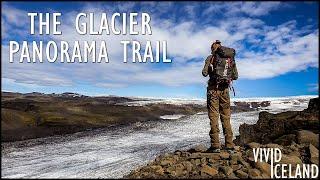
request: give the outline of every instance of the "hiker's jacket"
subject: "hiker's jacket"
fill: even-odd
[[[202,71],[202,75],[205,77],[207,77],[209,75],[209,71],[212,71],[208,68],[210,68],[210,62],[213,55],[214,54],[212,54],[208,56],[205,61],[205,64]]]

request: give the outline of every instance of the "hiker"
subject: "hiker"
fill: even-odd
[[[219,122],[218,124],[219,115],[221,121],[225,138],[225,147],[228,151],[233,152],[234,150],[233,135],[232,128],[230,122],[231,111],[230,108],[230,103],[229,88],[234,91],[232,85],[232,81],[238,79],[238,74],[234,58],[235,54],[235,50],[221,45],[221,41],[217,40],[211,45],[211,54],[206,58],[204,67],[202,71],[202,75],[206,78],[209,74],[210,79],[208,80],[207,93],[207,106],[211,129],[209,134],[211,141],[211,147],[206,151],[209,152],[219,153],[221,148],[219,140]]]

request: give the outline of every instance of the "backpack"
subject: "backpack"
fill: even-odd
[[[216,53],[221,57],[226,58],[233,58],[234,60],[235,54],[236,54],[235,49],[223,46],[221,46],[217,49]]]
[[[225,82],[230,83],[230,81],[235,80],[238,78],[238,75],[235,64],[235,49],[226,47],[224,46],[222,46],[217,49],[215,54],[214,57],[215,57],[213,67],[214,65],[213,73],[217,82]]]

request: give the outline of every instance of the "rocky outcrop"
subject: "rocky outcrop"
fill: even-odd
[[[311,144],[310,144],[308,148],[308,152],[310,156],[308,157],[310,157],[310,161],[311,163],[319,165],[319,150]]]
[[[305,111],[307,112],[311,112],[311,113],[319,111],[319,98],[312,98],[314,99],[310,99],[308,107]]]
[[[316,160],[317,156],[318,156],[316,148],[297,144],[294,143],[288,146],[283,146],[275,144],[266,144],[252,143],[241,147],[237,146],[237,151],[231,154],[224,150],[219,153],[207,153],[203,150],[207,148],[195,148],[185,151],[176,151],[173,153],[167,153],[154,158],[156,159],[145,166],[132,171],[124,178],[144,178],[142,179],[151,178],[193,178],[197,179],[210,178],[225,178],[229,179],[248,178],[257,179],[266,178],[270,178],[271,172],[269,163],[257,161],[259,162],[254,162],[252,147],[258,147],[265,148],[276,147],[280,148],[283,154],[283,158],[281,159],[281,163],[291,164],[294,168],[297,164],[308,163]]]
[[[238,112],[242,112],[256,110],[270,106],[270,101],[253,102],[238,101],[234,101],[236,102],[233,102],[234,105],[235,106],[231,105],[231,111],[234,113]]]
[[[262,108],[264,108],[270,106],[270,103],[272,102],[268,101],[254,102],[234,101],[236,102],[233,102],[235,108],[234,109],[232,105],[231,107],[232,112],[239,112],[243,111],[258,110]]]
[[[313,145],[317,147],[319,147],[319,135],[307,130],[301,130],[296,133],[296,139],[294,139],[297,143],[301,144],[305,144],[307,145],[311,143]]]
[[[302,111],[292,111],[275,114],[270,113],[266,112],[261,112],[259,115],[259,119],[256,124],[251,125],[245,124],[240,125],[239,130],[240,135],[236,137],[235,143],[239,145],[243,145],[252,142],[256,142],[264,144],[271,143],[276,143],[284,145],[288,145],[292,142],[303,143],[312,143],[314,146],[319,147],[319,136],[318,138],[319,130],[319,98],[315,98],[310,100],[308,108]]]
[[[293,168],[297,168],[297,164],[319,164],[319,138],[318,134],[319,122],[318,116],[319,102],[318,98],[311,100],[307,109],[300,112],[286,112],[277,114],[273,114],[265,112],[260,113],[259,119],[257,123],[253,125],[249,125],[245,124],[240,126],[240,135],[236,138],[235,143],[237,144],[235,153],[230,153],[224,150],[219,153],[206,153],[206,147],[201,145],[186,151],[177,151],[158,156],[155,160],[144,166],[132,171],[124,178],[198,178],[222,178],[235,179],[242,178],[261,179],[270,178],[271,173],[270,162],[255,162],[253,155],[253,148],[280,148],[282,155],[280,163],[287,164],[291,164]]]

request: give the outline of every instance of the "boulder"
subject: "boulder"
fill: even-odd
[[[182,164],[187,171],[190,172],[193,168],[193,166],[191,162],[187,161],[183,161]]]
[[[240,179],[233,173],[231,173],[228,177],[227,175],[227,179]]]
[[[174,176],[176,176],[175,167],[171,166],[165,169],[165,170],[167,174]]]
[[[173,153],[176,155],[181,156],[182,152],[179,150],[178,150]]]
[[[218,170],[214,167],[211,167],[207,165],[206,165],[202,167],[201,170],[201,174],[205,173],[206,174],[211,175],[209,176],[214,176],[218,174]]]
[[[281,164],[290,164],[293,166],[291,167],[296,167],[297,164],[302,164],[302,163],[301,159],[297,156],[292,155],[288,155],[282,154],[282,157],[280,161]]]
[[[178,177],[183,175],[184,173],[184,166],[183,165],[179,163],[179,164],[174,165],[175,171],[175,176],[177,176]]]
[[[318,148],[319,146],[319,135],[307,130],[302,130],[297,132],[296,139],[299,144],[307,144],[311,143],[313,145]]]
[[[239,157],[238,162],[243,165],[243,167],[247,168],[247,169],[251,168],[250,164],[247,162],[241,157]]]
[[[191,155],[187,158],[190,159],[200,159],[204,157],[207,158],[217,160],[221,159],[220,158],[220,157],[219,153],[205,153],[198,152],[194,153],[190,154]]]
[[[264,147],[269,148],[276,148],[283,149],[283,146],[282,146],[278,144],[270,143],[265,145],[264,146]]]
[[[231,165],[231,167],[233,170],[234,171],[238,170],[242,168],[242,165],[241,164],[237,164],[235,165]]]
[[[271,177],[271,176],[264,173],[261,174],[262,179],[270,179]]]
[[[235,171],[236,176],[240,178],[248,178],[248,174],[245,172],[241,170],[236,170],[238,171]]]
[[[299,151],[299,147],[300,148],[298,144],[293,144],[288,147],[288,148],[293,151]]]
[[[229,176],[233,173],[233,169],[231,167],[227,166],[221,166],[220,168],[223,173],[227,176]]]
[[[231,155],[227,152],[223,152],[223,151],[219,153],[220,158],[223,159],[228,159],[230,156]]]
[[[166,166],[171,165],[174,163],[171,161],[165,160],[160,162],[161,166]]]
[[[183,165],[179,163],[180,164],[176,164],[167,168],[166,167],[166,172],[172,176],[174,177],[178,177],[184,175],[185,172],[186,174],[186,171],[184,171],[184,167]]]
[[[251,149],[256,148],[260,148],[261,146],[261,144],[255,142],[251,142],[252,143],[248,143],[246,146]]]
[[[193,161],[191,161],[192,164],[196,166],[199,166],[201,164],[201,160],[199,159],[193,159]]]
[[[294,134],[288,134],[284,135],[280,137],[275,140],[274,139],[274,143],[284,146],[290,145],[291,144],[296,141],[296,135]]]
[[[202,163],[200,164],[205,164],[207,162],[207,158],[206,157],[202,157],[204,158],[201,158],[200,162]]]
[[[189,151],[200,152],[204,152],[208,149],[207,148],[205,145],[201,144],[200,144],[196,146]]]
[[[242,151],[241,150],[240,146],[234,146],[235,151],[240,152],[238,151]]]
[[[261,176],[261,172],[257,169],[249,169],[248,172],[249,178],[254,179],[255,178],[259,178]]]
[[[293,139],[293,135],[288,136],[291,140],[281,136],[292,134],[297,130],[305,130],[312,131],[318,133],[319,131],[319,98],[312,100],[310,100],[308,108],[302,111],[291,111],[274,114],[265,111],[259,113],[259,118],[256,124],[248,125],[250,124],[241,124],[239,128],[239,134],[234,141],[234,143],[241,146],[253,142],[264,144],[279,142],[283,145],[289,144]],[[318,143],[313,145],[318,148]],[[288,139],[288,142],[283,141]]]
[[[319,166],[319,150],[311,144],[310,143],[308,150],[309,148],[309,156],[311,163],[315,164]]]
[[[255,168],[259,169],[261,172],[269,176],[270,178],[271,176],[271,168],[270,164],[269,164],[265,162],[258,162],[260,161],[254,163]]]
[[[293,151],[288,154],[291,156],[296,156],[300,158],[301,156],[300,152],[298,151]]]
[[[241,153],[237,153],[235,154],[231,154],[230,157],[230,164],[237,164],[238,161],[241,157]]]
[[[179,156],[184,157],[188,157],[192,154],[191,153],[187,152],[181,152],[181,155]]]
[[[307,107],[306,111],[311,112],[315,112],[319,111],[319,98],[312,98],[314,99],[310,99],[308,106],[308,109]]]
[[[152,171],[158,175],[162,176],[163,174],[164,176],[164,171],[162,167],[158,165],[149,166],[151,167],[149,168],[153,170]]]

